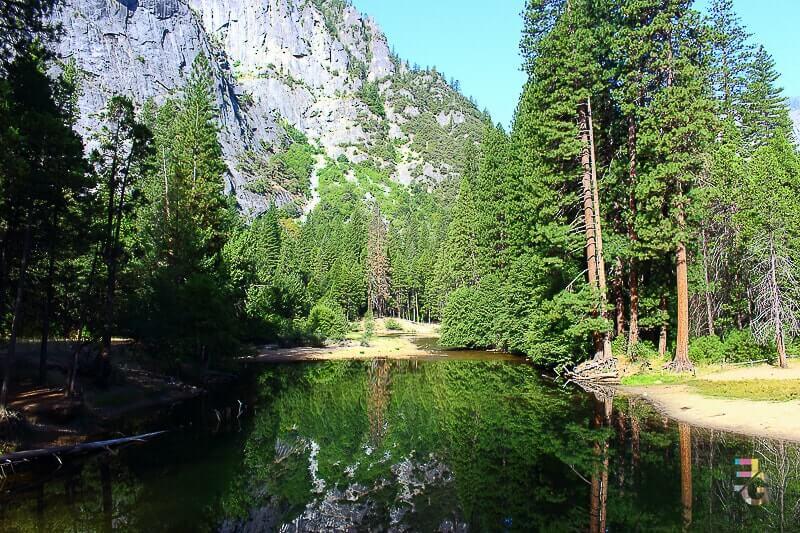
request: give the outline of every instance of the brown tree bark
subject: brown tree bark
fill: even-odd
[[[628,121],[629,179],[629,193],[628,198],[629,206],[628,236],[632,247],[635,247],[638,237],[635,225],[635,220],[637,213],[636,187],[637,181],[637,126],[635,118],[631,116]],[[630,296],[628,334],[628,355],[632,355],[639,340],[638,316],[639,312],[639,281],[638,262],[635,255],[630,258],[628,283]]]
[[[612,282],[612,287],[614,295],[615,317],[615,333],[617,337],[622,336],[625,332],[625,308],[623,290],[624,284],[623,275],[623,264],[621,259],[618,255],[615,260],[615,267],[616,273]]]
[[[676,256],[677,310],[677,341],[675,358],[669,366],[673,371],[680,372],[689,371],[694,368],[688,356],[689,338],[689,307],[687,250],[684,242],[680,240],[677,245]],[[681,231],[685,224],[685,218],[683,207],[679,207],[677,217],[678,226]]]
[[[688,271],[686,245],[679,241],[676,254],[677,264],[676,272],[677,276],[677,341],[675,361],[677,367],[676,370],[688,370],[692,368],[692,364],[689,359],[688,355],[689,333],[689,308],[688,285]]]
[[[592,178],[588,111],[585,105],[581,104],[578,108],[581,149],[582,183],[583,209],[586,245],[586,254],[588,282],[593,291],[599,291],[597,260],[594,204],[592,190]],[[594,359],[603,358],[603,351],[602,338],[599,332],[594,332],[593,339],[595,352]]]
[[[599,188],[597,176],[597,166],[593,127],[593,118],[590,98],[587,98],[587,105],[591,159],[591,178],[594,224],[596,248],[598,286],[600,298],[601,313],[606,319],[610,318],[606,309],[608,298],[606,272],[605,261],[603,251],[602,222],[599,195]],[[610,332],[606,331],[602,335],[602,359],[606,360],[613,357]]]

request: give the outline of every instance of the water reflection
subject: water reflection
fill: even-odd
[[[209,430],[183,430],[141,447],[9,478],[0,489],[0,531],[316,531],[320,530],[429,531],[797,531],[800,515],[800,450],[791,443],[741,437],[667,422],[641,401],[558,388],[541,380],[533,367],[499,361],[335,362],[264,368],[256,383],[255,413],[239,419],[237,405],[229,410],[209,406],[197,416]],[[735,458],[759,458],[769,499],[761,505],[748,505],[737,491]]]

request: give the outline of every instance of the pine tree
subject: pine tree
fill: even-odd
[[[756,151],[748,165],[745,176],[736,189],[739,209],[735,216],[740,229],[739,238],[748,252],[747,270],[750,274],[750,290],[754,311],[752,328],[755,337],[761,344],[774,343],[781,368],[787,366],[786,345],[800,333],[800,294],[797,281],[800,268],[796,261],[800,251],[800,157],[786,136],[774,138]]]
[[[384,314],[389,296],[389,263],[387,253],[387,245],[386,224],[379,208],[376,204],[372,210],[368,232],[366,267],[368,303],[368,308],[380,317]]]
[[[592,184],[594,165],[589,110],[589,102],[607,100],[608,88],[605,84],[608,77],[604,65],[608,52],[605,31],[609,5],[603,2],[570,1],[566,2],[529,2],[526,12],[526,29],[521,48],[529,79],[518,108],[513,136],[520,153],[520,172],[531,189],[526,201],[533,230],[533,248],[547,259],[553,270],[552,297],[562,290],[571,291],[582,270],[592,291],[584,292],[587,317],[604,313],[597,299],[600,287],[598,270],[596,210]],[[592,321],[600,328],[593,336],[597,342],[606,330],[602,322]],[[603,342],[594,351],[605,358]]]
[[[773,138],[787,136],[791,136],[792,128],[788,113],[788,101],[783,95],[782,89],[776,85],[779,75],[775,69],[775,62],[763,46],[759,46],[756,51],[748,69],[746,89],[743,96],[742,125],[744,142],[747,149],[751,152],[766,144]]]
[[[479,240],[476,228],[479,216],[476,209],[471,176],[467,175],[462,178],[457,199],[452,212],[452,218],[448,226],[447,236],[442,246],[437,265],[437,286],[446,294],[458,287],[476,285],[480,279],[479,260]]]
[[[730,120],[734,123],[741,123],[743,114],[743,99],[746,89],[746,80],[748,65],[753,53],[753,47],[748,42],[751,36],[742,25],[740,19],[734,11],[732,0],[713,0],[709,7],[710,27],[711,32],[710,43],[713,64],[711,74],[715,98],[719,103],[721,120]]]
[[[21,332],[27,299],[39,291],[36,267],[44,267],[45,298],[51,306],[54,299],[54,280],[57,254],[62,253],[63,247],[78,243],[67,238],[67,231],[58,239],[59,229],[65,227],[68,211],[86,196],[89,188],[80,139],[71,129],[72,119],[67,110],[59,106],[58,98],[61,82],[53,82],[45,73],[47,52],[39,45],[31,44],[26,48],[17,48],[12,62],[7,65],[7,77],[0,79],[0,138],[3,148],[0,158],[0,293],[0,325],[9,338],[8,352],[5,358],[0,407],[5,407],[8,398],[17,340]],[[46,309],[45,327],[49,327],[50,309]],[[7,314],[10,310],[10,327],[6,328]],[[47,340],[45,336],[43,343],[45,358]],[[41,259],[45,265],[37,264]]]
[[[128,211],[132,193],[143,172],[143,165],[149,149],[149,131],[136,120],[133,102],[126,97],[116,96],[110,99],[102,116],[102,126],[97,138],[99,146],[92,154],[91,161],[100,180],[105,209],[102,233],[102,255],[106,270],[101,319],[102,343],[99,360],[101,381],[105,383],[110,375],[111,338],[116,309],[115,304],[120,263],[123,258],[121,243],[123,221]]]
[[[46,42],[55,36],[56,29],[47,23],[46,17],[51,13],[56,3],[56,0],[9,0],[0,4],[0,72],[5,73],[8,66],[19,55],[25,55],[35,40]]]

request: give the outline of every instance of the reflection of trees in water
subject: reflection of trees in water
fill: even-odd
[[[595,441],[593,451],[597,461],[592,471],[590,501],[590,533],[602,533],[606,532],[609,470],[609,440],[605,438],[601,441]],[[605,395],[594,398],[594,410],[592,420],[592,429],[600,429],[607,427],[610,423],[612,411],[612,397]]]
[[[692,444],[691,429],[689,425],[685,423],[678,423],[679,439],[680,460],[681,482],[681,496],[683,523],[683,531],[687,531],[692,523],[692,506],[693,500],[692,477]]]
[[[374,447],[378,446],[386,433],[387,427],[387,422],[386,415],[390,397],[390,389],[391,367],[389,361],[385,359],[375,359],[369,363],[368,370],[368,374],[369,392],[367,400],[367,413],[369,420],[369,424],[370,444]]]
[[[104,464],[93,458],[82,470],[47,482],[40,493],[35,486],[24,501],[0,502],[0,531],[7,523],[22,531],[102,531],[110,523],[125,530],[189,529],[205,517],[203,524],[227,524],[269,531],[298,519],[324,521],[345,511],[353,513],[353,529],[388,529],[393,519],[409,530],[435,530],[448,520],[478,531],[518,530],[617,531],[781,531],[797,530],[800,493],[800,453],[794,444],[750,439],[664,422],[644,401],[618,399],[612,413],[610,398],[594,399],[543,385],[532,368],[524,365],[443,362],[423,364],[378,361],[329,363],[274,369],[254,418],[244,424],[247,442],[232,441],[229,447],[215,453],[210,441],[198,446],[197,435],[178,437],[157,461],[152,447],[133,448]],[[733,490],[736,457],[759,457],[766,472],[771,501],[761,508],[749,508]],[[326,480],[325,494],[314,494],[309,469],[309,442],[319,443],[319,476]],[[220,502],[220,486],[226,491]]]
[[[766,477],[766,484],[768,492],[768,502],[766,507],[770,529],[782,532],[797,529],[800,525],[800,449],[795,445],[788,444],[784,441],[773,441],[765,439],[754,439],[754,450],[760,461],[760,466]]]

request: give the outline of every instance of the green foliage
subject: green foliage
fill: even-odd
[[[768,346],[759,345],[755,340],[752,334],[749,330],[733,330],[724,337],[724,362],[736,363],[768,359],[773,360],[775,356],[773,350]]]
[[[376,82],[364,82],[364,83],[358,93],[359,98],[368,106],[371,112],[379,117],[384,118],[386,114],[383,100]]]
[[[373,338],[374,334],[375,324],[374,315],[371,308],[369,308],[366,313],[364,317],[364,328],[363,333],[361,339],[361,346],[369,346],[369,341]]]
[[[403,327],[401,323],[397,320],[393,318],[389,318],[384,321],[384,325],[387,330],[392,331],[403,331]]]
[[[750,332],[746,330],[733,330],[723,340],[716,336],[706,336],[693,339],[690,345],[690,356],[693,361],[704,364],[742,363],[752,361],[774,360],[774,355],[769,347],[760,346],[755,340]]]
[[[328,300],[322,300],[311,308],[308,320],[308,326],[310,330],[322,338],[337,341],[342,340],[348,332],[349,328],[349,323],[342,308],[336,302]]]
[[[450,347],[481,347],[485,345],[484,341],[486,328],[485,317],[480,311],[479,305],[480,295],[477,289],[473,287],[461,287],[450,293],[443,314],[443,323],[441,331],[440,345]]]
[[[252,192],[270,197],[283,189],[296,198],[302,198],[308,195],[310,188],[310,181],[312,173],[319,151],[310,144],[306,136],[288,123],[284,123],[284,128],[287,133],[289,144],[272,156],[268,155],[267,150],[249,151],[243,153],[238,163],[240,170],[256,178],[247,185]]]
[[[726,346],[718,336],[706,336],[692,339],[689,350],[690,359],[694,362],[702,364],[717,363],[725,362],[726,358]]]

